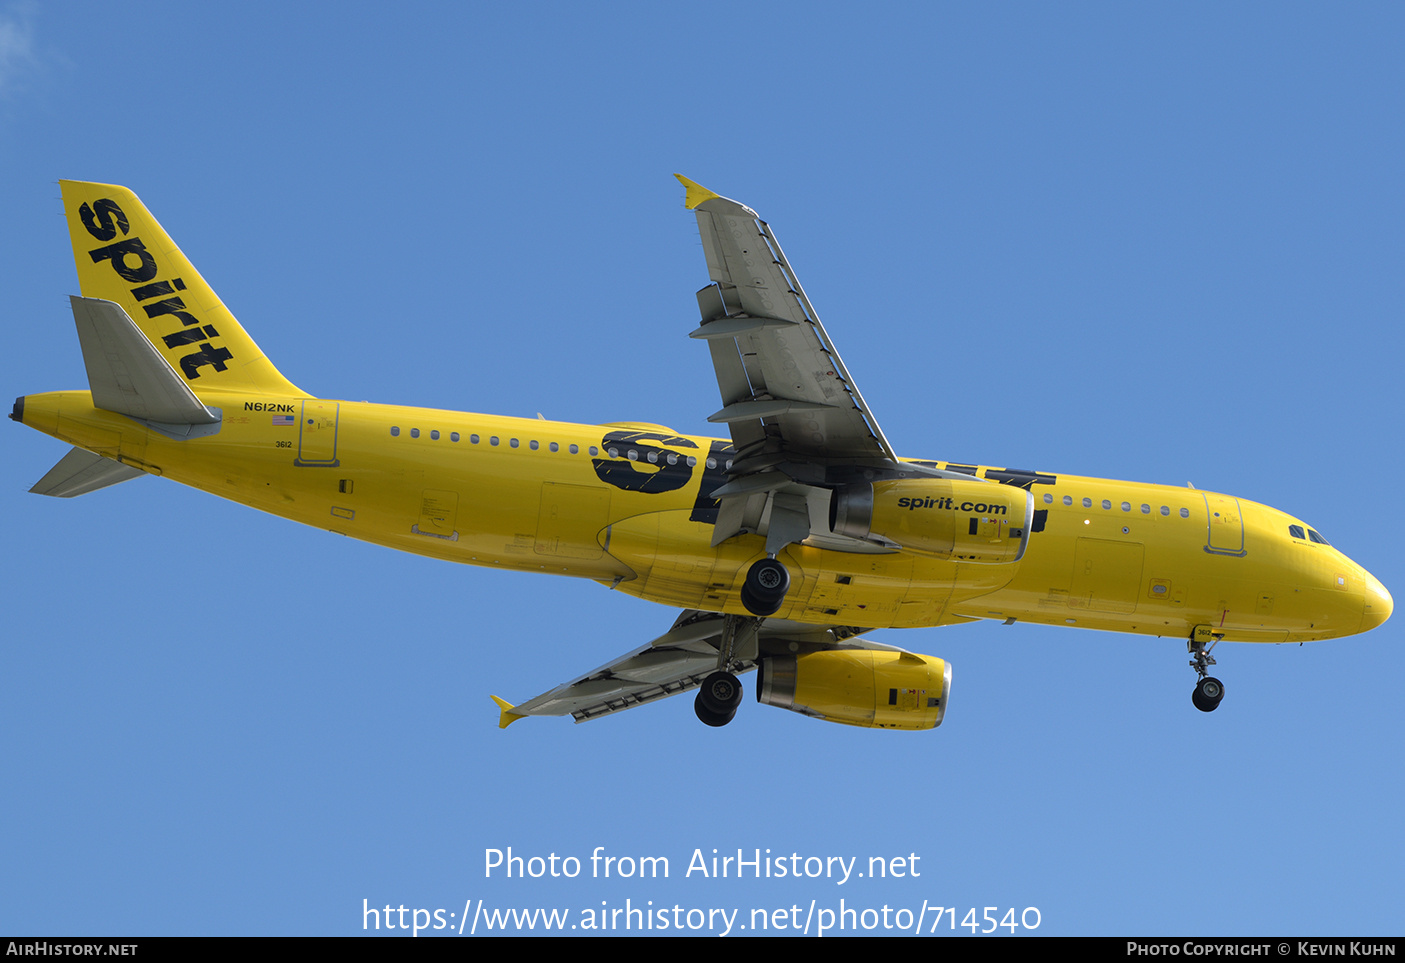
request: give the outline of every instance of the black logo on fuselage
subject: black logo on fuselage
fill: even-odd
[[[592,459],[592,463],[598,478],[622,490],[649,493],[661,493],[674,491],[687,485],[693,475],[694,457],[682,455],[668,449],[640,443],[650,439],[672,447],[696,449],[698,445],[689,439],[661,432],[626,430],[608,431],[602,438],[601,447],[609,457]]]
[[[675,491],[688,485],[698,467],[699,456],[682,454],[662,447],[640,443],[652,440],[674,448],[698,449],[697,444],[686,438],[666,433],[637,430],[618,430],[608,432],[602,437],[601,446],[607,457],[593,459],[592,463],[599,478],[615,487],[628,491],[656,494]],[[720,502],[710,497],[710,493],[726,483],[734,447],[728,442],[713,441],[702,466],[702,481],[689,514],[690,521],[715,525]],[[645,469],[645,465],[656,466],[654,470]]]
[[[183,279],[154,280],[160,272],[156,259],[139,237],[126,237],[130,229],[128,218],[114,201],[103,197],[90,205],[85,202],[79,209],[79,217],[88,233],[100,241],[111,242],[121,233],[125,239],[87,251],[94,265],[106,260],[121,279],[136,286],[129,290],[149,319],[166,315],[179,320],[183,327],[161,338],[168,350],[191,345],[196,349],[178,357],[179,369],[189,381],[199,378],[201,366],[210,365],[218,372],[224,372],[233,355],[228,348],[213,344],[220,335],[213,325],[205,325],[189,311],[183,299],[175,293],[186,288]]]

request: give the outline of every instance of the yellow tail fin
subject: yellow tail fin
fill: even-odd
[[[197,396],[205,388],[285,395],[303,395],[270,362],[133,192],[120,186],[64,180],[60,182],[81,291],[84,297],[113,301],[121,306],[174,369],[181,373]]]

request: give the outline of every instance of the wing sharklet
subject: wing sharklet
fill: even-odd
[[[514,706],[505,700],[495,695],[489,695],[493,702],[500,708],[499,729],[505,729],[513,722],[528,716],[512,712]]]
[[[721,196],[686,177],[675,172],[674,176],[685,186],[685,207],[689,210],[696,210],[701,204],[711,201],[716,201],[722,203],[710,205],[715,208],[720,206],[732,213],[742,213],[756,218],[755,212],[740,203]]]

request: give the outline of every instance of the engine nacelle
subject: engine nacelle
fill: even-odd
[[[957,560],[990,563],[1014,562],[1022,558],[1033,520],[1034,500],[1030,493],[1017,487],[978,481],[927,478],[886,480],[850,486],[834,492],[831,501],[831,528],[834,533],[861,539],[876,535],[911,551]]]
[[[760,703],[781,707],[830,722],[863,727],[918,730],[932,729],[942,723],[951,685],[951,667],[942,659],[913,653],[862,649],[846,649],[767,657],[760,662],[757,685],[757,699]]]

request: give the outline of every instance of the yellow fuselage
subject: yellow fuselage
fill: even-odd
[[[121,415],[94,408],[88,391],[53,392],[25,397],[22,422],[80,447],[275,515],[404,551],[470,564],[594,579],[636,596],[673,606],[746,615],[738,594],[747,565],[766,554],[764,537],[744,533],[712,548],[713,491],[725,481],[725,442],[643,425],[584,425],[384,405],[203,390],[200,400],[223,415],[217,434],[176,441]],[[1341,637],[1370,629],[1390,616],[1390,596],[1371,575],[1332,546],[1295,535],[1305,524],[1268,506],[1197,490],[1066,475],[1023,473],[1013,481],[1033,493],[1037,520],[1020,561],[994,564],[957,561],[901,550],[854,552],[794,543],[780,553],[793,584],[778,617],[797,621],[878,628],[931,626],[980,619],[1014,620],[1186,638],[1199,626],[1236,641],[1285,642]],[[978,466],[955,466],[975,476],[1009,479],[1009,472]]]

